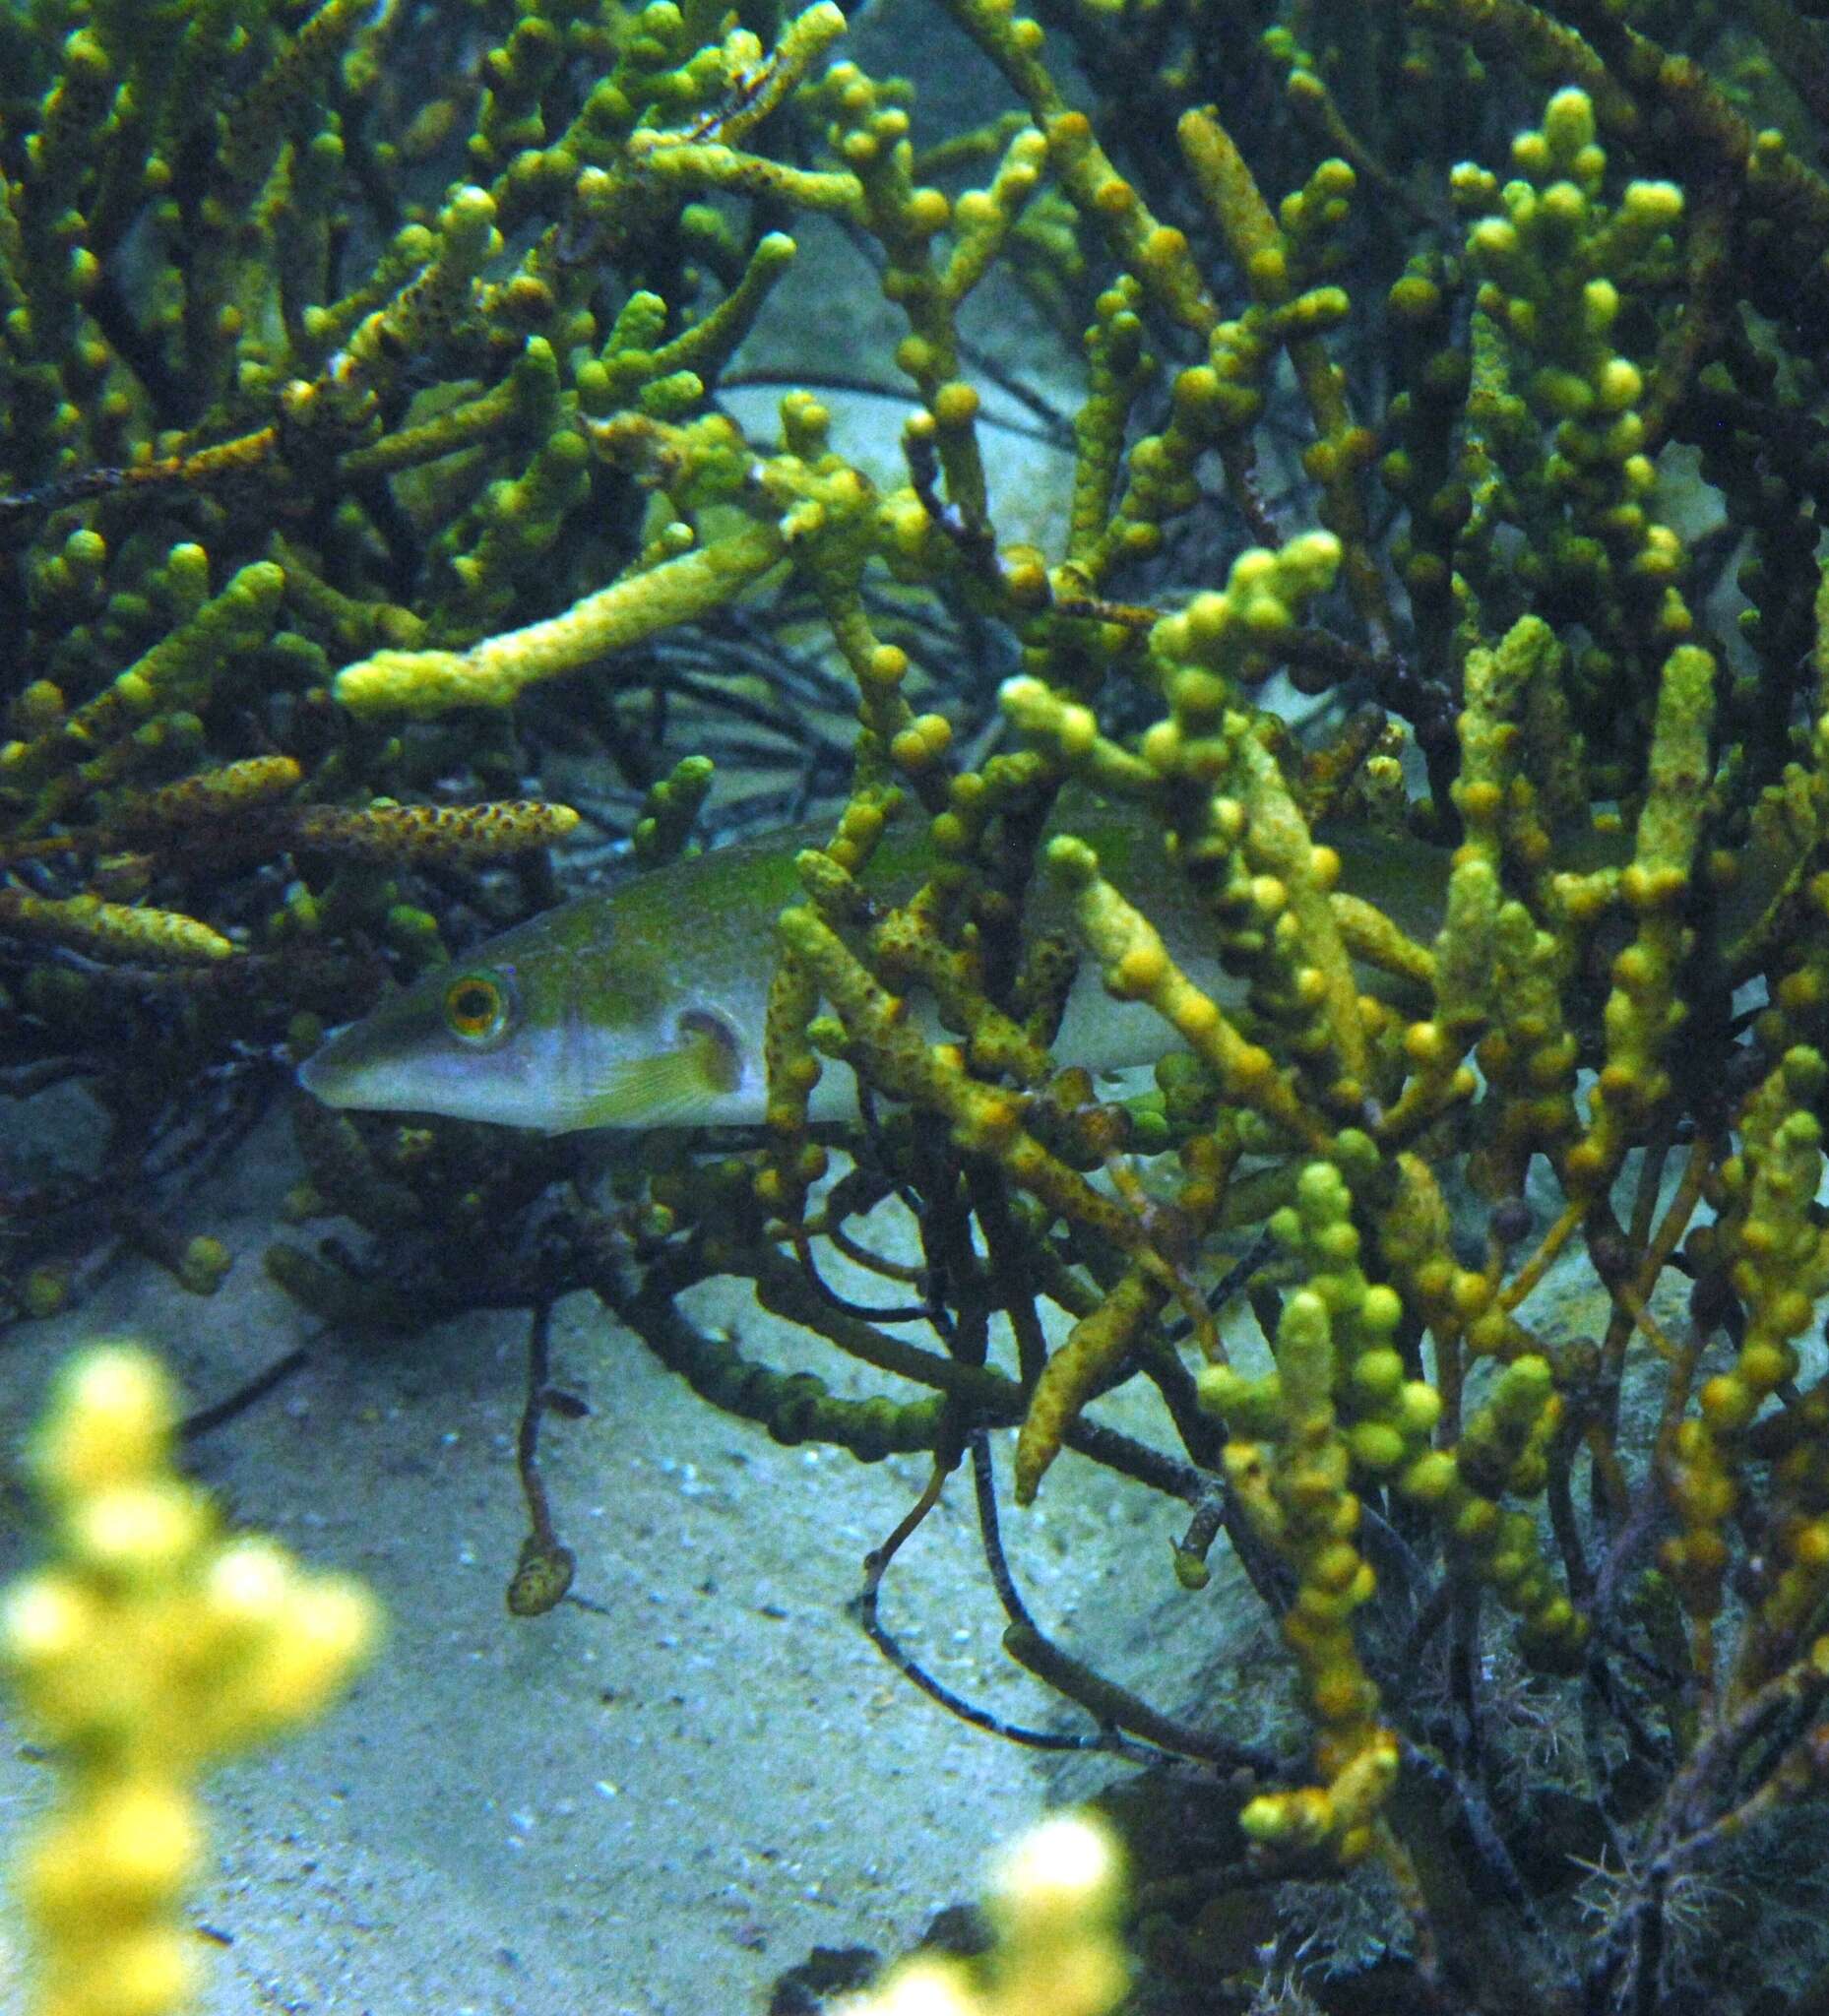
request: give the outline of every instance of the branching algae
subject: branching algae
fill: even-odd
[[[56,1745],[62,1798],[10,1869],[37,1950],[33,2016],[163,2016],[192,2002],[197,1943],[180,1907],[202,1864],[205,1829],[194,1783],[209,1765],[323,1713],[376,1636],[377,1606],[361,1585],[309,1572],[264,1536],[224,1534],[217,1507],[172,1466],[177,1398],[150,1354],[119,1343],[94,1347],[68,1365],[31,1451],[34,1482],[48,1521],[52,1559],[8,1587],[0,1606],[0,1668],[27,1727]]]
[[[1092,1745],[1184,1764],[1222,1818],[1138,1897],[1166,1951],[1203,1909],[1284,1881],[1384,1897],[1383,1951],[1304,1992],[1484,2011],[1818,2007],[1829,1952],[1693,1935],[1735,1887],[1777,1905],[1818,1852],[1829,1728],[1829,1405],[1817,1315],[1829,1281],[1820,1132],[1829,1080],[1829,601],[1818,564],[1829,241],[1822,26],[1801,6],[1457,0],[1213,8],[1200,0],[954,0],[909,20],[1003,109],[978,124],[844,55],[841,9],[591,4],[41,5],[6,16],[0,349],[13,669],[0,786],[5,1011],[43,1075],[90,1070],[144,1150],[150,1093],[94,1052],[128,1017],[158,1017],[167,1058],[281,1057],[370,1003],[361,962],[414,976],[552,889],[474,873],[484,844],[562,839],[580,811],[659,862],[682,847],[716,755],[789,819],[844,794],[818,827],[662,868],[423,976],[307,1068],[338,1102],[469,1117],[399,1122],[299,1103],[309,1190],[388,1243],[390,1267],[283,1242],[275,1271],[339,1319],[403,1327],[479,1299],[532,1307],[586,1286],[713,1404],[792,1439],[931,1458],[930,1487],[869,1567],[864,1620],[901,1660],[878,1604],[897,1545],[967,1465],[1013,1656],[1087,1712]],[[1126,1693],[1031,1617],[1001,1556],[988,1436],[1013,1427],[1021,1503],[1071,1449],[1185,1508],[1175,1561],[1196,1641],[1208,1554],[1225,1535],[1300,1674],[1307,1737],[1278,1750]],[[884,370],[910,402],[893,483],[842,455],[816,383],[788,392],[770,439],[731,417],[743,341],[819,232],[863,249],[902,331]],[[1049,549],[1014,539],[987,400],[1011,374],[981,332],[1015,316],[1082,360],[1062,516]],[[719,1275],[882,1380],[862,1399],[700,1331],[679,1298]],[[743,1133],[654,1135],[612,1208],[557,1197],[564,1145],[475,1126],[741,1122]],[[555,1601],[570,1572],[533,1472],[534,1381],[523,1460],[536,1511],[516,1607]],[[1100,1417],[1122,1384],[1161,1399],[1154,1440]],[[1214,2007],[1273,1994],[1271,1960],[1207,1983]],[[1095,1071],[1154,1060],[1155,1092],[1118,1094]],[[832,1285],[835,1255],[881,1282],[873,1302]]]

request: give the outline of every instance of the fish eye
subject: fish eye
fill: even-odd
[[[479,1045],[491,1044],[506,1034],[513,1012],[513,997],[505,976],[492,971],[471,971],[454,977],[446,987],[443,1002],[446,1025],[450,1033],[466,1043]]]

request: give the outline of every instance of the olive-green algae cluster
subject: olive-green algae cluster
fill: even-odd
[[[442,957],[441,941],[551,897],[538,852],[579,825],[574,810],[527,794],[537,745],[512,732],[365,730],[331,702],[337,668],[379,648],[465,648],[497,627],[675,549],[684,528],[670,507],[644,523],[671,419],[688,415],[794,255],[761,206],[697,204],[639,166],[638,134],[742,134],[773,116],[844,25],[831,6],[746,28],[716,11],[336,5],[21,6],[0,18],[5,136],[0,145],[0,595],[12,643],[0,688],[0,1022],[12,1095],[81,1074],[109,1114],[105,1169],[53,1171],[21,1197],[0,1307],[48,1308],[96,1231],[122,1229],[111,1200],[131,1193],[148,1212],[140,1243],[164,1246],[139,1165],[176,1137],[225,1131],[284,1079],[285,1040],[362,1009],[384,975]],[[671,759],[606,696],[599,726],[561,731],[615,755],[596,816],[620,827]],[[747,457],[727,426],[711,426],[709,490],[738,482]]]
[[[14,1013],[119,944],[235,966],[279,946],[385,941],[416,835],[453,818],[547,841],[555,814],[397,805],[451,770],[489,788],[625,667],[761,604],[816,619],[855,716],[852,789],[776,930],[767,1126],[753,1143],[658,1143],[610,1209],[540,1197],[544,1168],[463,1130],[310,1117],[311,1197],[348,1212],[443,1296],[383,1291],[368,1267],[280,1248],[287,1285],[344,1319],[397,1325],[471,1297],[532,1305],[586,1285],[714,1404],[790,1439],[932,1456],[930,1488],[871,1564],[863,1614],[882,1640],[896,1546],[968,1462],[1012,1655],[1088,1712],[1088,1742],[1204,1770],[1229,1852],[1174,1870],[1157,1902],[1196,1929],[1268,1882],[1383,1880],[1392,1903],[1381,1975],[1337,1994],[1479,2011],[1817,2006],[1829,1953],[1678,1941],[1704,1873],[1809,1829],[1829,1765],[1829,1399],[1815,1329],[1829,1275],[1820,1144],[1829,1030],[1829,598],[1819,573],[1829,226],[1820,24],[1798,8],[1463,0],[1210,8],[1199,0],[944,0],[908,18],[1003,95],[982,127],[847,54],[837,7],[347,6],[308,8],[46,9],[15,16],[5,234],[9,577],[24,651],[0,771],[6,944],[27,946]],[[1308,1720],[1278,1754],[1130,1694],[1031,1617],[1001,1558],[988,1434],[1016,1427],[1019,1501],[1071,1450],[1185,1507],[1173,1559],[1196,1650],[1217,1628],[1199,1593],[1223,1534],[1289,1647]],[[788,394],[773,436],[746,436],[716,399],[733,351],[812,230],[864,243],[897,317],[905,482],[881,487],[839,452],[816,381]],[[1018,299],[1082,359],[1058,550],[1007,540],[976,331]],[[1063,789],[1088,785],[1136,806],[1237,987],[1216,1000],[1083,841],[1042,838]],[[1163,1023],[1156,1093],[1121,1099],[1050,1051],[1075,957]],[[701,1332],[680,1297],[721,1275],[867,1371],[868,1395]],[[1005,666],[1000,746],[919,687],[909,624],[928,613]],[[905,904],[872,897],[869,859],[892,817],[926,825],[932,873]],[[1402,886],[1377,901],[1339,887],[1343,852],[1397,840]],[[857,1128],[812,1127],[808,1096],[839,1059],[866,1091]],[[1519,1773],[1508,1735],[1535,1716],[1571,1732],[1554,1773]],[[1101,1398],[1129,1382],[1161,1397],[1155,1441],[1100,1418]],[[1212,2006],[1251,2006],[1269,1963],[1214,1960]],[[1039,875],[1069,892],[1074,943],[1025,921]],[[1286,687],[1324,702],[1300,733],[1264,701]],[[660,855],[685,829],[663,790],[649,808]],[[314,872],[359,831],[370,872]],[[926,1038],[907,997],[938,1000],[950,1038]],[[833,1262],[875,1276],[875,1299],[833,1286]],[[1558,1314],[1585,1282],[1594,1335]]]

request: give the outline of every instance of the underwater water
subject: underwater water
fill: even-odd
[[[441,2016],[1819,2016],[1828,2009],[1829,1125],[1829,18],[1815,0],[1036,0],[1033,19],[1002,0],[0,0],[0,2010],[46,2016],[439,2011]],[[60,1383],[86,1345],[133,1339],[178,1382],[177,1484],[160,1434]],[[372,1595],[379,1634],[339,1668],[259,1535]],[[992,1851],[1084,1804],[1117,1844],[1123,1894],[1036,1851],[983,1890]]]

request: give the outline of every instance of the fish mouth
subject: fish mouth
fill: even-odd
[[[359,1024],[341,1033],[296,1067],[296,1082],[319,1102],[338,1110],[434,1112],[442,1110],[435,1099],[413,1088],[411,1093],[388,1084],[383,1076],[387,1060],[371,1055]]]
[[[352,1031],[347,1030],[330,1038],[296,1067],[296,1080],[303,1089],[322,1102],[334,1106],[342,1106],[347,1102],[344,1096],[350,1090],[349,1075],[337,1053],[349,1047],[346,1040]]]
[[[496,1066],[478,1075],[475,1056],[465,1055],[403,1056],[403,1038],[396,1032],[357,1022],[340,1030],[295,1068],[299,1087],[328,1107],[346,1111],[402,1113],[513,1126],[541,1126],[541,1117],[521,1110],[525,1096],[518,1073]]]
[[[338,1108],[386,1108],[402,1105],[401,1100],[389,1096],[385,1076],[393,1054],[393,1043],[380,1040],[368,1020],[354,1021],[334,1032],[295,1070],[298,1084],[323,1103]]]

